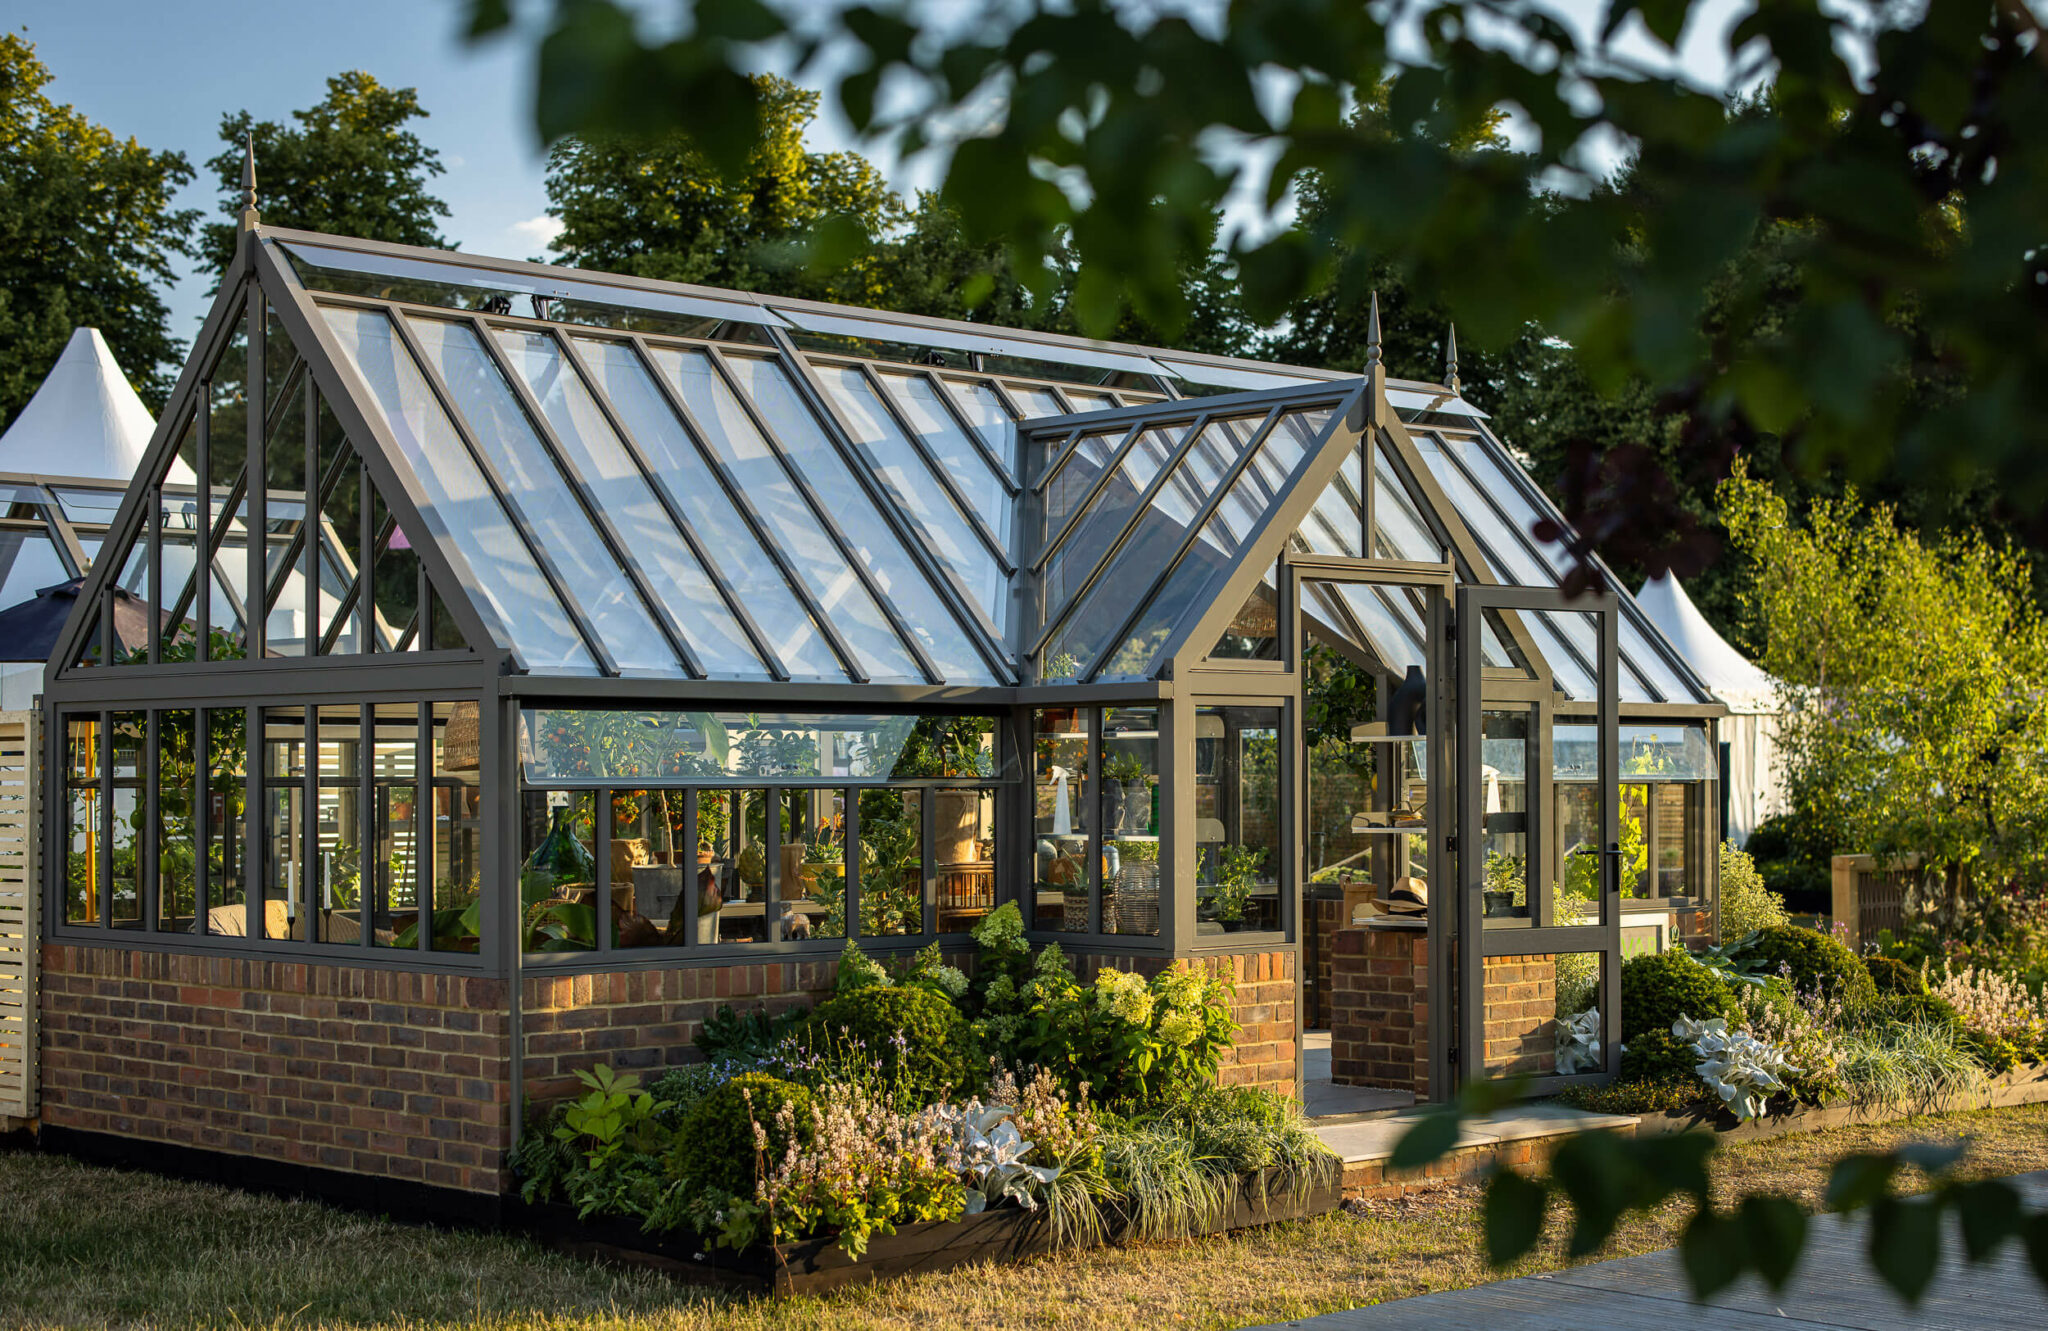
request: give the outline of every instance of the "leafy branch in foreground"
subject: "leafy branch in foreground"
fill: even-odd
[[[1771,1193],[1745,1194],[1724,1210],[1713,1199],[1710,1164],[1719,1139],[1704,1131],[1631,1137],[1593,1131],[1569,1138],[1553,1154],[1548,1175],[1539,1177],[1498,1166],[1489,1178],[1483,1208],[1486,1259],[1496,1267],[1508,1266],[1536,1249],[1548,1231],[1554,1201],[1571,1211],[1567,1256],[1590,1257],[1607,1245],[1622,1220],[1676,1198],[1693,1203],[1678,1248],[1694,1296],[1704,1300],[1753,1271],[1774,1291],[1783,1289],[1796,1269],[1808,1238],[1809,1217],[1793,1198]],[[1825,1196],[1828,1211],[1868,1215],[1868,1250],[1876,1276],[1910,1304],[1917,1304],[1932,1282],[1941,1251],[1939,1240],[1943,1214],[1955,1213],[1967,1259],[1974,1264],[1989,1262],[2012,1240],[2021,1242],[2037,1279],[2048,1285],[2048,1211],[2030,1210],[2016,1186],[2003,1179],[1963,1180],[1954,1173],[1968,1145],[1919,1142],[1885,1152],[1851,1154],[1835,1162]],[[1416,1169],[1448,1154],[1462,1134],[1465,1121],[1510,1103],[1518,1091],[1513,1081],[1470,1086],[1458,1101],[1430,1111],[1398,1141],[1389,1162],[1393,1169]],[[1911,1195],[1900,1190],[1908,1170],[1918,1171],[1930,1187]]]

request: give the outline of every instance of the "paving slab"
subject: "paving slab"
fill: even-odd
[[[1638,1120],[1629,1116],[1597,1114],[1552,1103],[1512,1107],[1494,1114],[1466,1120],[1455,1148],[1571,1135],[1596,1130],[1632,1129]],[[1347,1163],[1367,1162],[1391,1155],[1394,1145],[1423,1115],[1418,1110],[1359,1122],[1318,1124],[1313,1127],[1319,1137]]]
[[[2048,1324],[2048,1296],[2015,1244],[1981,1267],[1965,1262],[1954,1225],[1942,1229],[1943,1254],[1929,1297],[1909,1308],[1872,1275],[1864,1220],[1817,1217],[1810,1231],[1807,1250],[1786,1289],[1774,1294],[1751,1277],[1704,1304],[1693,1301],[1675,1250],[1664,1251],[1272,1325],[1259,1331],[1592,1331],[1760,1331],[1764,1328],[1831,1327],[1862,1331],[2037,1331]],[[2036,1207],[2048,1202],[2048,1171],[2014,1179]]]

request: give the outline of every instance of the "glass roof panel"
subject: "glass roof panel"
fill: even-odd
[[[1043,500],[1047,539],[1058,533],[1085,500],[1091,487],[1102,474],[1109,461],[1129,433],[1128,427],[1119,426],[1112,430],[1080,436],[1044,487]]]
[[[607,546],[473,328],[443,320],[408,317],[426,359],[439,371],[455,406],[467,420],[471,433],[499,476],[507,500],[518,509],[536,545],[551,559],[561,578],[565,594],[575,600],[598,642],[621,670],[680,675],[682,668],[621,564]]]
[[[881,371],[878,376],[891,399],[920,440],[944,468],[996,539],[1006,547],[1010,537],[1012,513],[1008,489],[983,452],[963,431],[930,379],[922,376]],[[997,424],[994,452],[999,457],[1004,455],[1003,436],[1011,424],[1006,412]]]
[[[886,596],[892,600],[908,631],[917,637],[945,682],[993,684],[997,681],[926,575],[921,571],[879,508],[866,501],[846,458],[799,395],[795,384],[780,363],[757,356],[728,357],[735,377],[773,431],[791,465],[804,472],[815,492],[829,505],[853,551]]]
[[[749,301],[664,291],[637,279],[628,284],[589,280],[566,268],[552,267],[545,272],[505,270],[466,263],[456,252],[435,260],[366,252],[295,241],[278,243],[292,260],[298,275],[308,288],[366,293],[359,282],[335,282],[335,274],[448,286],[476,291],[480,295],[507,293],[544,301],[640,310],[692,319],[731,320],[786,328],[788,322],[761,305]],[[406,298],[403,291],[393,293],[395,298]]]
[[[1027,419],[1031,419],[1068,414],[1067,409],[1050,390],[1036,386],[1005,382],[1004,386]]]
[[[1173,374],[1194,383],[1234,390],[1257,390],[1286,387],[1324,381],[1328,375],[1290,374],[1278,368],[1263,371],[1161,357],[1160,362]]]
[[[321,312],[379,408],[399,449],[393,463],[408,466],[422,501],[422,515],[435,536],[462,554],[476,583],[471,589],[531,670],[595,674],[598,668],[502,507],[490,491],[460,439],[384,314],[329,306]]]
[[[1075,676],[1086,675],[1104,653],[1109,653],[1096,675],[1105,678],[1149,677],[1158,667],[1160,654],[1186,617],[1202,614],[1213,598],[1216,584],[1234,566],[1251,531],[1233,531],[1226,510],[1261,511],[1257,495],[1266,483],[1258,478],[1255,461],[1243,468],[1193,541],[1184,541],[1189,523],[1165,506],[1148,503],[1125,541],[1048,642],[1042,658],[1045,678],[1056,678],[1055,667],[1072,666]],[[1300,446],[1299,435],[1276,426],[1257,439],[1255,427],[1241,420],[1220,422],[1219,448],[1275,447],[1295,461],[1282,486],[1297,483],[1301,467],[1315,455]],[[1155,585],[1159,588],[1132,618],[1133,599]],[[1119,643],[1114,637],[1127,620],[1132,626]],[[1156,573],[1173,560],[1162,581]],[[1055,623],[1063,612],[1055,610],[1048,620]]]
[[[1377,551],[1393,559],[1414,562],[1439,562],[1443,557],[1443,548],[1422,519],[1418,506],[1393,468],[1382,447],[1374,445],[1374,514]]]
[[[1125,451],[1044,568],[1041,591],[1050,622],[1107,553],[1123,529],[1136,514],[1145,487],[1157,474],[1188,426],[1175,425],[1170,436],[1165,429],[1146,429]],[[1168,494],[1170,487],[1163,487],[1147,510],[1183,528],[1194,519],[1195,506]],[[1061,484],[1080,457],[1078,453],[1057,478]],[[1061,528],[1049,521],[1048,536],[1056,536]]]
[[[125,496],[125,488],[106,489],[54,486],[52,492],[58,500],[64,514],[72,522],[94,525],[106,525],[111,524]]]
[[[1069,387],[1062,390],[1076,412],[1089,412],[1113,409],[1121,405],[1113,395]]]
[[[1005,407],[999,394],[988,383],[944,377],[941,381],[950,397],[979,436],[989,454],[1002,461],[1006,474],[1013,483],[1016,479],[1016,449],[1018,437],[1015,419]]]
[[[1652,644],[1633,614],[1635,607],[1625,597],[1620,616],[1619,640],[1621,656],[1644,677],[1665,702],[1691,702],[1708,700],[1686,684],[1661,653]]]
[[[787,468],[753,422],[740,398],[719,374],[705,352],[658,349],[655,358],[704,429],[706,443],[760,515],[765,529],[871,679],[896,682],[923,682],[922,672],[824,527],[821,514],[810,506]],[[784,448],[814,450],[814,439],[783,440]],[[836,497],[850,495],[850,485],[831,492]]]
[[[581,378],[571,368],[551,335],[520,329],[496,329],[493,336],[507,360],[529,389],[570,462],[588,485],[596,505],[612,522],[631,555],[639,561],[648,579],[664,599],[673,598],[671,627],[688,642],[708,676],[765,679],[769,674],[728,605],[698,563]]]
[[[856,368],[823,364],[816,372],[833,399],[853,438],[900,508],[913,518],[929,550],[950,568],[968,595],[981,609],[990,627],[1001,623],[1008,592],[1007,580],[992,551],[953,504],[943,483],[905,434],[872,383]]]
[[[1150,357],[1122,351],[1039,341],[960,327],[931,326],[891,321],[884,317],[864,317],[852,314],[783,307],[779,310],[790,323],[808,331],[1009,356],[1025,359],[1171,377],[1171,373]]]
[[[791,677],[804,680],[845,680],[845,671],[737,507],[729,502],[713,467],[698,450],[658,384],[633,349],[621,343],[579,338],[575,343],[598,386],[649,459],[657,482],[690,523],[706,555],[714,562]],[[670,382],[681,384],[684,353],[656,348],[650,353]]]
[[[1422,666],[1427,658],[1423,645],[1425,634],[1418,611],[1405,597],[1390,594],[1388,589],[1364,584],[1334,584],[1333,588],[1344,608],[1368,637],[1368,647],[1386,669],[1397,675],[1404,675],[1411,666]],[[1340,619],[1338,625],[1340,632],[1345,622]]]
[[[1297,540],[1308,552],[1327,557],[1361,557],[1362,519],[1358,497],[1362,476],[1362,450],[1351,448],[1338,472],[1327,485],[1297,533]]]

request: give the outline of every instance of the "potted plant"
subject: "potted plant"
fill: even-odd
[[[1143,763],[1135,754],[1117,753],[1106,756],[1103,764],[1104,790],[1104,831],[1109,834],[1146,835],[1150,812],[1148,776]]]
[[[1245,911],[1256,884],[1257,872],[1267,853],[1265,849],[1230,845],[1220,847],[1218,866],[1218,880],[1211,894],[1214,917],[1230,933],[1243,928]]]

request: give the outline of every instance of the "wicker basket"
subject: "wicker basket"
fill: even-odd
[[[1111,889],[1105,908],[1105,927],[1109,933],[1134,935],[1156,935],[1159,930],[1159,865],[1153,861],[1125,863]]]

